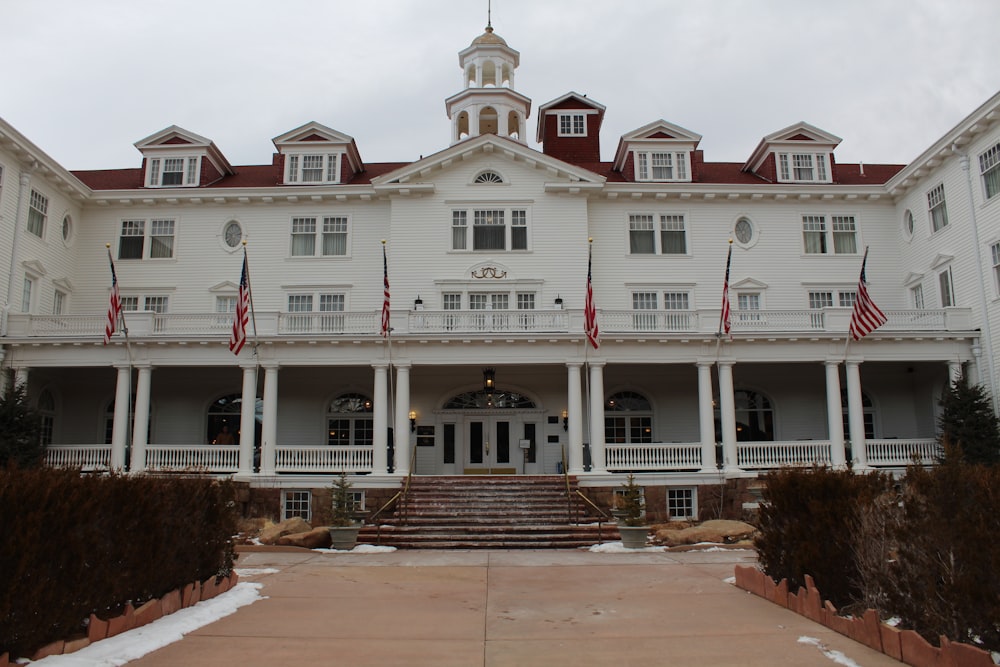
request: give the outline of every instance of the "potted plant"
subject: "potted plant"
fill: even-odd
[[[634,475],[630,474],[626,482],[622,484],[622,492],[617,496],[617,507],[612,514],[618,518],[619,530],[624,548],[635,549],[645,548],[649,529],[645,521],[643,488],[635,483]]]
[[[362,526],[361,522],[357,521],[354,514],[355,508],[353,496],[351,492],[352,485],[343,472],[331,487],[331,519],[328,529],[330,533],[333,548],[339,550],[351,550],[356,546],[358,534]]]

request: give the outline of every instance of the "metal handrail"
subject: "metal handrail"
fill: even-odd
[[[599,507],[585,494],[581,490],[577,489],[575,492],[577,496],[583,500],[588,505],[596,511],[604,520],[613,521],[613,518],[610,516]],[[603,525],[604,521],[600,518],[598,518],[598,537],[599,543],[603,543]],[[579,517],[578,515],[576,523],[579,524]]]
[[[565,447],[561,447],[562,467],[565,483],[567,502],[567,517],[569,521],[573,522],[573,510],[570,485]]]
[[[414,447],[411,452],[410,466],[407,477],[404,482],[402,490],[393,495],[386,503],[375,512],[368,517],[369,522],[373,522],[386,510],[395,504],[399,504],[403,509],[402,523],[406,524],[407,520],[408,508],[405,501],[408,493],[415,463],[416,448]],[[376,540],[377,544],[381,544],[381,525],[379,522],[376,526]]]

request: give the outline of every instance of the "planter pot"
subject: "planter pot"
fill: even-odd
[[[618,529],[622,538],[623,547],[630,549],[641,549],[647,546],[648,526],[631,526],[619,525]]]
[[[338,550],[351,550],[356,546],[358,534],[361,528],[360,524],[355,526],[333,527],[328,527],[332,543],[332,548]]]

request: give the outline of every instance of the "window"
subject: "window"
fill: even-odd
[[[862,401],[864,432],[864,436],[867,441],[876,437],[875,428],[875,410],[873,402],[868,394],[862,393]],[[850,436],[849,414],[848,407],[848,394],[846,390],[842,390],[841,395],[843,427],[845,435],[849,440]]]
[[[332,401],[328,409],[328,444],[332,446],[373,446],[373,405],[371,399],[366,396],[351,393],[344,395]]]
[[[630,214],[629,219],[629,242],[631,254],[687,254],[685,219],[683,215],[660,215],[658,233],[654,222],[654,216],[650,214]]]
[[[40,238],[44,237],[45,226],[47,218],[48,198],[33,189],[32,188],[30,196],[27,226],[27,231]]]
[[[528,247],[528,218],[526,209],[518,208],[495,208],[491,209],[452,210],[452,250],[495,251],[526,251]],[[467,225],[471,212],[472,226]]]
[[[697,518],[695,504],[695,490],[691,488],[667,488],[667,510],[671,519],[693,519]]]
[[[985,198],[990,199],[1000,193],[1000,143],[998,143],[979,156],[979,160],[984,186]]]
[[[330,154],[292,154],[286,156],[285,183],[294,184],[308,184],[339,183],[339,172],[340,156],[337,152]]]
[[[643,396],[635,392],[625,391],[611,395],[605,405],[605,442],[615,444],[640,443],[652,443],[652,408],[650,402]]]
[[[323,217],[321,228],[316,217],[300,217],[292,218],[291,241],[291,256],[296,257],[311,257],[316,255],[316,248],[320,248],[321,256],[346,256],[348,245],[348,231],[349,225],[347,216]],[[317,232],[322,236],[317,244]]]
[[[953,289],[952,272],[950,266],[938,274],[939,281],[940,297],[942,307],[951,307],[955,305],[955,297]]]
[[[200,166],[200,157],[192,156],[193,157],[170,158],[153,158],[149,160],[147,187],[189,187],[198,185]]]
[[[914,217],[911,210],[907,209],[904,213],[903,220],[903,229],[905,237],[908,239],[912,238],[914,230]]]
[[[31,309],[34,281],[31,277],[25,276],[23,283],[22,296],[21,313],[29,313]]]
[[[558,115],[559,125],[558,136],[586,136],[586,131],[585,114],[579,113],[567,113]]]
[[[657,296],[656,292],[633,292],[632,297],[634,311],[655,311],[657,308]],[[655,312],[639,312],[633,316],[635,330],[654,330],[656,326],[656,316]]]
[[[234,220],[226,223],[223,232],[223,238],[227,247],[232,248],[237,248],[241,242],[243,237],[243,231],[239,222]]]
[[[819,310],[833,306],[833,293],[829,291],[809,291],[808,296],[809,309],[814,310]],[[810,313],[810,324],[812,329],[825,329],[825,323],[824,312]]]
[[[123,220],[121,228],[118,259],[142,259],[146,257],[146,232],[147,228],[145,220]],[[152,219],[149,226],[149,259],[173,258],[174,254],[175,220],[170,219]]]
[[[805,245],[805,252],[809,254],[825,254],[828,252],[826,240],[826,224],[824,216],[817,216],[807,215],[802,217],[803,233]]]
[[[857,236],[854,216],[838,216],[834,215],[832,218],[833,245],[835,254],[853,254],[857,253]]]
[[[307,521],[311,521],[311,500],[312,496],[310,490],[284,490],[282,493],[282,520],[286,520],[294,517],[299,517]]]
[[[775,437],[774,427],[775,421],[774,411],[768,398],[752,390],[735,389],[734,396],[737,438],[738,442],[757,441],[774,441]],[[721,410],[717,406],[715,410],[716,430],[716,442],[722,442],[721,427]]]
[[[57,289],[54,291],[53,298],[53,315],[63,315],[65,312],[66,300],[67,296],[66,293]]]
[[[992,244],[991,250],[995,287],[999,296],[1000,294],[1000,242]]]
[[[853,291],[842,291],[838,292],[838,305],[842,308],[853,308],[855,302],[857,297],[857,292]]]
[[[810,254],[829,254],[831,246],[835,254],[857,254],[857,230],[854,216],[831,216],[831,226],[827,226],[826,215],[802,215],[802,223],[805,253]]]
[[[311,294],[289,294],[288,299],[288,315],[286,319],[286,330],[293,333],[298,333],[315,331],[326,333],[342,333],[344,329],[344,314],[346,299],[344,293],[321,293],[317,295]],[[314,315],[314,304],[318,305],[316,312],[321,315]]]
[[[788,182],[829,182],[828,175],[829,171],[828,166],[829,156],[824,153],[811,154],[803,153],[778,153],[779,171],[779,181]]]
[[[758,292],[745,292],[736,294],[737,310],[735,314],[737,322],[763,322],[763,315],[759,312],[761,309],[761,294]]]
[[[745,247],[750,246],[754,240],[756,235],[756,230],[751,220],[746,217],[740,217],[736,222],[734,226],[734,234],[738,243]]]
[[[936,232],[948,225],[948,221],[943,184],[940,184],[927,193],[928,206],[932,227],[932,231]]]
[[[62,222],[61,235],[65,244],[69,245],[72,240],[73,226],[71,216],[65,215]]]
[[[504,182],[502,178],[496,171],[484,171],[476,176],[473,183],[480,184],[499,184]]]
[[[641,181],[689,181],[688,152],[636,152],[636,180]]]
[[[910,288],[911,302],[914,309],[921,310],[925,309],[925,303],[922,285],[918,284]]]
[[[215,312],[221,315],[215,319],[216,326],[225,327],[232,325],[237,301],[237,296],[231,295],[220,295],[215,297]]]
[[[686,292],[664,292],[663,297],[664,310],[689,310],[689,294]]]

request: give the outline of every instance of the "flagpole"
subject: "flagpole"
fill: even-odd
[[[130,469],[131,457],[132,433],[134,426],[134,412],[132,402],[132,379],[134,364],[126,320],[124,314],[124,310],[121,306],[120,289],[112,254],[110,250],[111,244],[106,242],[106,248],[113,279],[113,290],[119,290],[118,303],[113,321],[116,326],[120,322],[122,332],[125,338],[128,368],[127,383],[127,394],[125,398],[127,414],[125,440],[125,457],[123,468]],[[121,400],[116,394],[116,401]]]
[[[244,253],[244,265],[246,266],[247,280],[247,289],[249,298],[251,321],[253,329],[253,354],[256,359],[258,356],[258,347],[259,341],[255,318],[255,313],[252,290],[252,282],[250,276],[247,247],[247,240],[245,239],[242,241]],[[256,363],[259,365],[259,358]]]
[[[388,399],[386,420],[387,428],[391,416],[393,428],[393,460],[386,462],[396,471],[395,456],[397,445],[396,440],[400,437],[399,428],[397,428],[395,410],[395,387],[393,375],[391,325],[391,316],[386,248],[386,239],[381,239],[384,272],[383,277],[383,302],[381,331],[386,340],[387,346]]]

